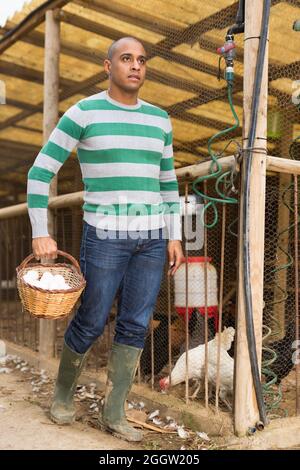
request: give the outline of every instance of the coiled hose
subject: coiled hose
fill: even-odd
[[[228,204],[237,204],[237,199],[226,194],[220,189],[220,184],[224,183],[225,190],[227,186],[226,179],[233,172],[230,170],[222,173],[222,167],[218,160],[219,155],[214,152],[212,148],[213,143],[218,139],[239,127],[239,119],[234,108],[232,99],[233,89],[233,83],[227,80],[227,89],[228,99],[231,111],[235,120],[235,124],[217,133],[210,138],[208,142],[208,149],[211,159],[210,174],[199,177],[194,180],[192,187],[194,192],[204,200],[209,201],[204,204],[204,207],[202,213],[202,224],[208,228],[213,228],[218,222],[218,216],[217,203]],[[199,189],[198,185],[203,182],[216,178],[215,189],[219,197],[215,197],[205,194]],[[205,221],[205,214],[211,207],[213,211],[213,220],[209,225]]]

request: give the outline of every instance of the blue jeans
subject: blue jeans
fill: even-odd
[[[84,221],[80,254],[80,261],[81,269],[87,283],[81,298],[81,305],[69,325],[65,334],[65,340],[67,345],[76,352],[81,354],[85,353],[97,338],[102,335],[115,297],[118,291],[118,310],[115,329],[115,342],[140,348],[144,348],[144,343],[151,314],[155,305],[160,286],[166,255],[166,241],[163,236],[162,230],[156,231],[156,239],[150,238],[151,232],[145,232],[137,239],[113,238],[104,238],[105,232],[97,229]]]

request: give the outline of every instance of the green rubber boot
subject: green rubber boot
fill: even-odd
[[[108,372],[105,396],[104,404],[102,410],[102,415],[99,416],[98,420],[100,428],[111,433],[117,437],[133,442],[138,442],[142,440],[142,433],[134,428],[127,422],[124,408],[125,404],[126,398],[131,388],[135,375],[138,363],[142,350],[135,347],[117,343],[113,343],[108,365]]]
[[[50,416],[52,421],[58,424],[72,424],[75,420],[75,409],[73,399],[77,384],[78,379],[84,364],[87,353],[81,354],[75,352],[67,346],[68,345],[64,342],[57,379],[56,381],[54,395],[52,405],[50,411]]]

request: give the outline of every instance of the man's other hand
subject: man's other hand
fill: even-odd
[[[169,275],[174,275],[177,270],[182,263],[184,258],[182,248],[181,241],[179,240],[170,240],[168,244],[169,267],[168,274]]]
[[[33,253],[36,259],[39,260],[42,258],[50,259],[54,259],[57,258],[57,245],[56,241],[49,236],[47,237],[38,237],[33,239],[32,242],[32,247]]]

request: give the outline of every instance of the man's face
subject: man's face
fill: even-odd
[[[144,82],[146,70],[146,54],[144,48],[139,42],[132,40],[124,40],[118,43],[111,59],[112,60],[105,60],[104,67],[109,76],[110,81],[121,90],[128,92],[137,92]]]

